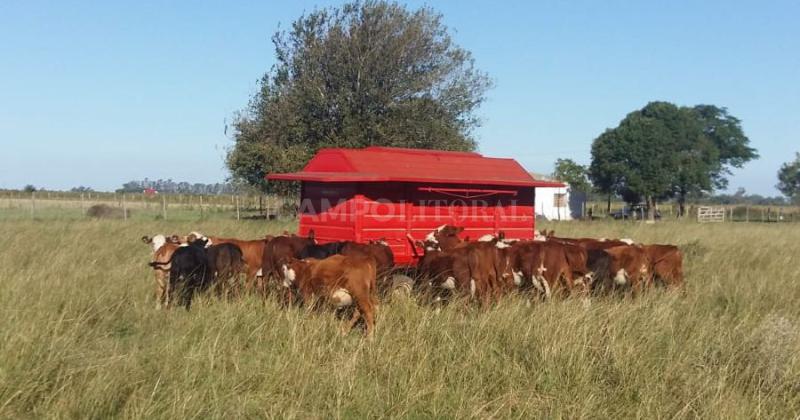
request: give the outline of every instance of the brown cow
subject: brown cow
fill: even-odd
[[[153,250],[152,261],[160,264],[151,265],[154,271],[154,275],[156,286],[155,292],[156,306],[156,310],[166,306],[169,290],[169,279],[170,267],[169,263],[174,252],[180,247],[185,245],[173,242],[171,238],[164,237],[166,235],[157,234],[152,237],[144,236],[140,239],[145,243],[149,245]]]
[[[643,245],[642,248],[649,259],[652,275],[655,281],[660,281],[665,287],[681,287],[683,284],[683,257],[681,251],[677,246],[669,245]]]
[[[505,249],[508,245],[503,242],[486,241],[478,242],[459,242],[446,245],[450,249],[445,251],[438,248],[439,242],[434,242],[427,240],[422,245],[426,251],[418,265],[418,274],[432,287],[434,292],[443,292],[458,293],[476,299],[484,305],[488,305],[491,301],[508,291],[512,276],[510,260]]]
[[[468,286],[471,298],[477,299],[482,305],[486,306],[493,300],[497,300],[503,295],[513,289],[511,266],[511,261],[508,249],[509,245],[503,241],[473,242],[456,249],[453,269],[456,282],[460,289],[465,290]]]
[[[239,277],[244,270],[246,263],[243,258],[242,250],[236,245],[232,243],[222,243],[212,245],[207,247],[206,251],[210,273],[213,273],[217,294],[223,297],[230,297],[234,296],[239,297],[241,286]]]
[[[308,237],[302,237],[293,235],[289,236],[287,235],[275,237],[266,243],[263,250],[261,266],[262,270],[262,278],[260,283],[257,287],[258,291],[265,297],[270,279],[274,279],[278,283],[283,277],[282,266],[291,260],[298,258],[301,252],[306,246],[315,244],[314,231],[311,230]]]
[[[587,293],[594,279],[594,273],[589,267],[589,256],[586,250],[572,243],[556,240],[546,241],[528,241],[515,243],[510,250],[510,255],[515,284],[523,288],[533,288],[543,295],[546,299],[551,297],[554,292],[564,294],[576,292],[582,294]]]
[[[282,265],[284,286],[292,290],[296,291],[304,304],[311,304],[315,297],[330,303],[335,307],[340,308],[355,304],[355,309],[347,327],[343,332],[349,332],[362,317],[365,322],[366,328],[365,334],[369,336],[374,332],[374,319],[377,302],[376,267],[374,258],[363,256],[354,256],[334,255],[325,259],[319,260],[309,258],[305,260],[293,259]]]
[[[190,243],[193,237],[200,239],[204,238],[208,240],[208,246],[217,245],[227,243],[235,245],[242,251],[243,258],[247,267],[247,281],[245,287],[248,291],[252,290],[262,272],[262,264],[265,245],[273,236],[267,235],[264,239],[246,240],[242,240],[234,238],[211,237],[207,237],[198,232],[191,232],[187,237]]]
[[[579,262],[582,257],[574,258],[570,259],[570,264],[575,268],[577,263],[578,271],[585,266],[586,272],[583,281],[587,289],[595,290],[601,287],[609,285],[608,282],[604,282],[608,274],[608,266],[609,256],[603,250],[619,246],[630,246],[633,242],[627,239],[620,240],[616,239],[571,238],[557,238],[553,237],[551,240],[573,246],[577,246],[585,250],[585,265],[581,266]],[[579,274],[576,270],[575,275]],[[604,277],[602,280],[598,277]]]
[[[613,247],[603,250],[609,257],[608,264],[608,278],[614,281],[608,285],[612,288],[630,288],[634,294],[638,294],[645,287],[649,285],[651,277],[650,274],[650,260],[647,254],[643,248],[638,246],[623,245]]]
[[[442,225],[427,235],[424,241],[426,248],[438,249],[447,252],[461,245],[465,241],[458,236],[458,235],[463,232],[464,227],[458,227],[450,225]]]
[[[389,286],[388,281],[389,275],[394,267],[394,255],[387,243],[382,241],[371,241],[370,243],[364,244],[353,242],[348,242],[341,248],[341,255],[357,255],[369,257],[375,259],[377,274],[382,289]]]

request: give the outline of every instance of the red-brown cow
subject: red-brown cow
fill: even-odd
[[[182,245],[174,242],[172,238],[168,238],[163,235],[159,234],[152,237],[144,236],[140,239],[152,248],[152,261],[160,264],[151,265],[154,271],[154,275],[156,286],[155,292],[156,308],[159,309],[166,306],[169,292],[168,288],[169,286],[170,261],[174,252]]]
[[[317,298],[330,303],[337,308],[341,308],[355,304],[355,310],[344,332],[349,332],[355,326],[359,319],[363,318],[366,328],[365,334],[369,336],[373,334],[375,322],[375,312],[377,305],[377,293],[375,261],[372,257],[335,255],[322,260],[311,259],[301,260],[294,259],[282,265],[282,269],[285,287],[295,290],[304,304],[311,304]]]
[[[684,281],[683,272],[683,257],[681,251],[677,246],[669,245],[643,245],[642,248],[649,258],[652,275],[655,281],[661,282],[665,287],[681,287]]]
[[[281,236],[275,237],[266,243],[263,250],[261,268],[262,266],[262,278],[260,283],[257,288],[262,295],[266,296],[269,280],[272,279],[278,283],[283,277],[282,266],[294,258],[298,258],[302,250],[306,247],[316,243],[313,230],[311,230],[308,237],[293,236]]]
[[[608,274],[607,278],[614,282],[607,284],[613,288],[630,288],[634,294],[640,293],[642,289],[648,286],[651,280],[650,265],[650,260],[647,254],[642,247],[636,246],[625,245],[608,248],[603,250],[609,257],[608,264]]]
[[[273,236],[267,235],[264,239],[246,240],[242,240],[234,238],[211,237],[207,237],[198,232],[191,232],[188,236],[189,242],[194,237],[200,239],[204,238],[208,240],[208,246],[227,243],[236,245],[242,252],[243,258],[247,266],[247,280],[246,289],[251,291],[262,270],[262,262],[265,245]]]
[[[442,225],[427,235],[424,241],[426,251],[428,248],[435,249],[447,252],[461,245],[465,241],[458,236],[465,228],[448,225]]]
[[[575,249],[567,250],[568,246],[560,242],[554,241],[528,241],[514,244],[510,251],[515,283],[524,288],[532,286],[546,298],[550,298],[553,293],[570,293],[575,285],[573,270],[568,257],[568,252],[575,252]],[[579,257],[571,256],[577,261],[576,265],[580,266]]]
[[[341,254],[348,256],[363,256],[373,258],[376,263],[377,274],[381,288],[389,287],[388,278],[394,266],[394,255],[387,243],[381,240],[364,244],[353,242],[348,242],[341,248]]]
[[[447,291],[462,294],[478,300],[485,305],[509,290],[512,276],[510,268],[510,260],[505,249],[509,244],[495,240],[476,242],[464,242],[456,236],[464,229],[450,226],[442,226],[427,236],[426,241],[419,244],[426,250],[418,265],[418,273],[436,291]]]

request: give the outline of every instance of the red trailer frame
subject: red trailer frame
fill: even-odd
[[[441,225],[448,224],[465,227],[463,236],[475,239],[485,234],[495,234],[502,230],[508,238],[532,239],[535,227],[534,196],[536,187],[564,187],[562,183],[535,180],[513,159],[489,158],[476,153],[377,147],[369,147],[362,149],[321,149],[300,172],[267,175],[268,180],[302,181],[298,235],[306,235],[312,228],[319,242],[351,240],[358,242],[383,239],[390,244],[397,264],[413,264],[417,255],[407,237],[420,239]]]

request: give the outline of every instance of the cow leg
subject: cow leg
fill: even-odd
[[[365,335],[368,337],[372,337],[374,330],[374,308],[372,304],[370,296],[364,296],[363,298],[356,301],[357,311],[361,313],[361,317],[365,320]]]
[[[530,275],[531,280],[531,284],[540,294],[544,294],[545,290],[538,276],[534,275]]]
[[[568,295],[572,293],[575,285],[570,271],[562,271],[559,276],[560,283],[563,287],[562,292],[562,296]]]
[[[156,309],[159,310],[166,301],[167,283],[167,277],[162,273],[156,272],[156,291],[155,295],[156,301]]]
[[[174,295],[178,286],[179,281],[181,281],[181,276],[176,273],[170,273],[170,277],[167,286],[167,300],[164,307],[168,308],[171,306],[173,301],[175,297]],[[181,305],[180,299],[180,295],[178,304]],[[183,292],[183,286],[180,291]]]
[[[241,272],[237,270],[234,274],[231,280],[232,281],[231,286],[231,297],[236,300],[240,299],[241,295],[241,287],[242,289],[241,281]]]
[[[363,319],[365,323],[365,335],[369,337],[373,334],[374,326],[374,322],[375,300],[374,296],[375,290],[369,291],[370,287],[362,290],[351,290],[350,292],[355,306],[353,314],[347,325],[345,333],[351,331],[355,326],[359,319]]]
[[[258,272],[262,270],[248,267],[247,274],[246,284],[245,288],[247,292],[252,292],[254,288],[257,289],[263,289],[262,283],[263,283],[264,276],[258,276]],[[264,295],[265,297],[265,293],[261,293]],[[261,279],[261,281],[258,280]]]
[[[358,321],[361,318],[361,314],[358,308],[359,307],[357,307],[353,309],[353,313],[350,319],[345,325],[345,326],[342,330],[342,335],[346,335],[354,328]]]
[[[548,301],[551,297],[551,290],[550,285],[547,279],[543,276],[538,276],[538,279],[542,286],[542,289],[544,293],[544,298]]]
[[[221,273],[217,273],[215,283],[213,288],[215,293],[219,299],[224,299],[226,293],[226,289],[225,282],[227,281],[224,273],[220,272]]]

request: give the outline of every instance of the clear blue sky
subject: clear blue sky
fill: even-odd
[[[268,2],[26,1],[2,0],[0,10],[0,188],[20,188],[28,183],[57,190],[82,185],[104,190],[117,188],[125,181],[147,177],[210,183],[226,179],[223,155],[231,142],[222,129],[256,90],[256,80],[274,63],[270,37],[280,25],[285,28],[304,11],[338,2],[306,1]],[[731,188],[744,187],[750,192],[773,195],[777,168],[800,148],[800,5],[797,1],[751,2],[723,1],[615,1],[481,2],[453,1],[429,4],[442,13],[459,44],[473,52],[479,67],[489,73],[496,83],[480,113],[485,123],[477,132],[481,153],[516,158],[531,171],[551,172],[554,159],[565,156],[588,164],[590,142],[606,128],[615,126],[627,113],[657,99],[684,105],[708,103],[726,107],[738,118],[763,158],[748,165],[731,179]],[[411,8],[426,3],[411,1]]]

